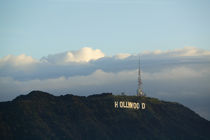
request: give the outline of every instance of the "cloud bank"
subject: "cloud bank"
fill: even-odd
[[[208,56],[210,55],[210,51],[205,50],[194,47],[185,47],[182,49],[169,50],[163,51],[159,50],[151,51],[144,51],[143,54],[147,55],[151,54],[152,55],[160,55],[175,56]]]
[[[138,54],[117,54],[113,56],[107,56],[100,50],[85,47],[77,51],[67,51],[67,52],[50,55],[39,60],[36,60],[30,56],[24,55],[24,54],[17,56],[9,55],[0,59],[0,100],[2,101],[11,100],[21,94],[26,94],[32,90],[43,90],[58,95],[70,93],[80,95],[86,95],[106,92],[110,92],[117,94],[124,92],[129,95],[135,95],[137,86],[137,73],[139,54],[141,57],[141,64],[143,85],[143,89],[148,96],[156,97],[165,100],[174,101],[179,102],[189,107],[204,117],[210,120],[209,102],[210,98],[210,89],[209,85],[210,79],[210,51],[200,49],[193,47],[186,47],[182,49],[178,49],[165,51],[148,51]]]

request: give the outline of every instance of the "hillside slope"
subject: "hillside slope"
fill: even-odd
[[[117,96],[108,93],[83,97],[71,95],[59,96],[54,96],[48,93],[38,91],[34,91],[26,95],[21,95],[12,101],[0,103],[0,136],[1,140],[6,139],[36,140],[39,139],[55,139],[62,140],[66,139],[71,140],[126,140],[138,140],[142,139],[149,140],[186,140],[190,139],[199,140],[206,140],[210,138],[210,122],[204,119],[189,109],[180,104],[177,103],[161,101],[155,98],[130,96]],[[137,110],[136,109],[114,108],[114,101],[132,101],[146,104],[146,108]]]

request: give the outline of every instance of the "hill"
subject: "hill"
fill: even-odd
[[[59,96],[54,96],[48,93],[37,91],[33,91],[27,95],[22,95],[11,101],[0,103],[0,140],[8,139],[7,140],[13,139],[30,140],[46,139],[63,140],[67,139],[70,140],[137,140],[183,140],[206,140],[210,138],[210,122],[202,118],[197,114],[189,109],[178,103],[161,101],[155,98],[131,96],[119,96],[108,93],[93,95],[87,97],[70,95],[70,94]],[[114,108],[115,101],[126,101],[142,103],[146,103],[146,109]]]

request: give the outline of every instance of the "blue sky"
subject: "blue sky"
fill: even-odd
[[[177,48],[182,48],[186,46],[193,46],[204,49],[209,50],[210,46],[209,37],[210,39],[210,16],[210,1],[206,0],[33,0],[0,0],[0,58],[9,54],[17,55],[22,54],[26,54],[38,59],[49,54],[52,54],[69,50],[77,50],[83,47],[88,46],[102,50],[107,55],[113,55],[117,53],[132,53],[132,54],[146,50],[157,50],[155,49],[165,50]]]

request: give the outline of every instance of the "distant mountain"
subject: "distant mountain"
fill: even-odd
[[[26,95],[22,95],[11,101],[0,103],[0,139],[3,140],[17,139],[24,140],[98,140],[210,140],[210,122],[202,118],[197,114],[189,109],[178,103],[161,101],[155,98],[131,96],[119,96],[108,93],[93,95],[86,97],[70,95],[60,96],[54,96],[48,93],[38,91],[34,91]],[[131,102],[146,103],[146,109],[141,109],[115,108],[115,101],[127,101]]]

